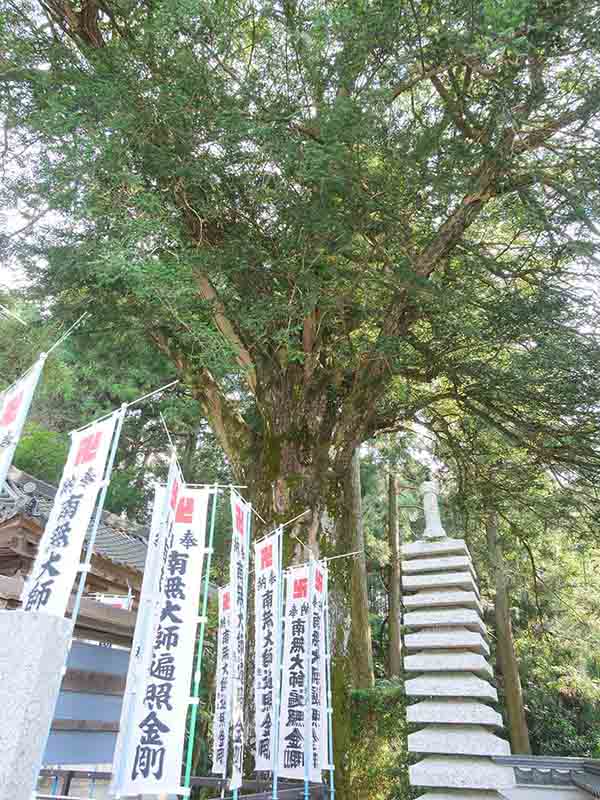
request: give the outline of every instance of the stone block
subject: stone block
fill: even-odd
[[[35,787],[59,691],[70,638],[70,621],[61,617],[31,612],[2,610],[0,615],[0,796],[3,800],[31,800]]]
[[[497,693],[495,688],[488,682],[471,673],[449,672],[440,674],[434,673],[426,674],[405,681],[405,691],[407,696],[412,697],[416,696],[427,697],[452,697],[456,698],[467,697],[497,701]]]
[[[469,555],[465,540],[461,539],[446,538],[438,541],[427,541],[421,540],[403,545],[401,551],[403,556],[407,559],[446,555]]]
[[[480,633],[458,627],[442,629],[426,630],[404,635],[404,650],[410,652],[417,652],[427,650],[435,650],[458,649],[476,652],[487,656],[490,652],[489,646]]]
[[[500,729],[504,727],[501,715],[488,705],[466,698],[458,699],[426,700],[412,704],[407,709],[407,721],[414,724],[439,723],[460,725],[465,724],[489,726]]]
[[[510,746],[507,741],[497,736],[480,726],[464,725],[432,725],[408,735],[408,752],[449,755],[498,756],[510,755]]]
[[[462,789],[477,789],[492,790],[515,785],[514,771],[511,767],[495,764],[490,758],[480,757],[442,756],[430,756],[409,768],[410,782],[412,786],[419,786],[435,788]]]
[[[471,672],[483,678],[493,678],[493,669],[482,655],[470,652],[450,651],[425,651],[403,657],[405,671],[424,673],[429,672],[445,672],[449,671],[458,672]]]
[[[482,614],[483,610],[480,602],[475,592],[470,591],[456,590],[449,591],[441,590],[433,590],[435,591],[422,592],[412,595],[404,595],[403,600],[404,607],[410,610],[421,608],[429,608],[459,606],[467,608],[472,608]]]
[[[452,571],[463,571],[468,570],[473,572],[474,577],[476,577],[471,560],[469,556],[449,556],[445,557],[437,557],[406,560],[402,561],[401,568],[403,574],[419,574],[435,572]]]
[[[478,612],[472,609],[456,608],[451,609],[437,609],[414,611],[406,612],[403,617],[403,626],[411,628],[426,628],[461,627],[480,632],[483,636],[487,633],[486,628]]]
[[[455,587],[464,589],[475,592],[479,598],[479,590],[475,579],[470,571],[460,571],[458,572],[438,573],[430,574],[402,575],[402,585],[405,591],[430,590],[430,589]]]

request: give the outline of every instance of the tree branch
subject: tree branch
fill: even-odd
[[[251,444],[250,430],[240,413],[236,403],[231,401],[208,369],[195,370],[191,368],[185,357],[173,344],[169,337],[162,331],[153,329],[148,332],[150,338],[162,353],[173,362],[191,390],[193,396],[200,404],[237,477],[244,478],[243,470],[247,460],[247,452]]]
[[[252,393],[256,393],[256,372],[253,360],[248,350],[242,342],[240,337],[225,312],[224,306],[207,276],[201,273],[195,273],[195,279],[203,299],[212,304],[214,320],[220,332],[235,351],[238,363],[242,369],[245,378]]]

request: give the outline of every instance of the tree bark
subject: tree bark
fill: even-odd
[[[530,754],[531,750],[525,713],[517,659],[515,654],[509,601],[501,543],[498,534],[498,522],[496,513],[491,513],[486,519],[486,528],[489,554],[494,569],[495,587],[495,612],[497,643],[497,655],[499,667],[503,677],[509,725],[510,738],[513,754]]]
[[[354,800],[350,758],[352,727],[352,689],[373,687],[374,681],[371,636],[368,613],[368,599],[358,452],[333,467],[329,459],[331,437],[309,430],[317,416],[316,412],[308,417],[296,415],[292,400],[282,391],[273,402],[276,423],[256,439],[252,449],[256,453],[255,468],[242,473],[234,472],[236,479],[248,484],[247,493],[259,512],[275,526],[307,510],[311,512],[296,522],[284,537],[285,563],[295,558],[299,561],[306,560],[306,550],[298,544],[296,537],[309,546],[315,555],[341,555],[358,549],[361,553],[358,558],[341,558],[332,562],[329,570],[330,612],[332,644],[332,677],[334,750],[336,797],[340,800]]]
[[[360,551],[352,560],[351,589],[351,670],[353,687],[359,689],[372,688],[374,684],[374,674],[371,632],[369,617],[368,590],[361,493],[360,462],[358,447],[354,452],[345,482],[344,501],[344,520],[352,551]]]
[[[400,531],[398,521],[397,496],[397,476],[390,473],[388,481],[388,534],[391,561],[389,591],[389,648],[388,667],[390,677],[400,677],[402,673],[401,632],[401,550]]]

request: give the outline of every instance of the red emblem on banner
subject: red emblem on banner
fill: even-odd
[[[183,497],[178,501],[175,522],[178,523],[182,523],[191,524],[193,520],[194,504],[194,497]]]
[[[226,591],[223,595],[223,610],[226,611],[230,609],[230,593]]]
[[[179,482],[176,480],[174,480],[172,487],[170,499],[170,504],[172,509],[175,510],[177,502],[177,498],[179,490]]]
[[[99,448],[102,440],[103,433],[99,431],[83,438],[79,445],[75,461],[75,466],[79,466],[95,460]]]
[[[9,426],[16,420],[23,397],[23,390],[21,392],[8,400],[3,410],[2,417],[0,420],[0,425],[5,426]]]
[[[236,503],[235,508],[235,518],[236,530],[239,535],[243,537],[244,535],[244,514],[242,506]]]
[[[267,568],[272,567],[273,563],[273,550],[272,543],[262,548],[261,553],[261,569],[263,570]]]
[[[316,590],[320,593],[322,593],[323,589],[323,574],[318,570],[316,571],[315,582]]]
[[[299,579],[295,579],[293,585],[293,599],[299,599],[306,598],[308,594],[308,578],[301,578]]]

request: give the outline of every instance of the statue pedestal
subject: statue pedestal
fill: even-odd
[[[62,671],[66,660],[70,637],[71,620],[40,613],[2,610],[0,616],[0,797],[5,800],[31,800],[35,788],[62,679]]]

